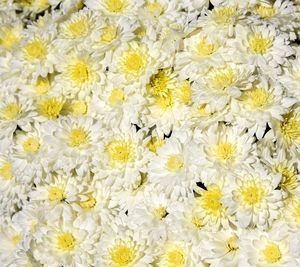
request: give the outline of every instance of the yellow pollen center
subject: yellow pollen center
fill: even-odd
[[[40,148],[40,140],[38,138],[34,137],[30,137],[28,138],[24,141],[22,145],[25,152],[34,154],[37,153]]]
[[[16,103],[10,103],[0,110],[2,119],[9,121],[12,121],[18,118],[18,114],[19,116],[21,113],[21,107]]]
[[[249,206],[253,206],[261,203],[265,194],[264,189],[260,186],[254,183],[252,183],[243,187],[242,187],[240,192],[243,203]]]
[[[9,50],[14,46],[18,45],[20,42],[21,38],[17,32],[17,30],[10,26],[5,26],[0,28],[0,45],[8,50]]]
[[[157,17],[163,14],[164,12],[164,7],[159,3],[155,1],[156,2],[148,3],[146,6],[146,7],[151,14],[155,17]]]
[[[117,36],[117,28],[113,26],[109,25],[111,26],[107,26],[102,29],[103,31],[103,32],[100,37],[100,38],[103,43],[107,43],[108,44],[112,42]]]
[[[159,220],[161,220],[167,216],[167,212],[166,208],[162,207],[158,207],[160,208],[155,209],[153,212],[154,217],[158,219]]]
[[[0,177],[5,180],[10,180],[14,177],[12,171],[12,164],[8,162],[3,164],[2,165],[0,168]]]
[[[274,243],[271,243],[267,245],[262,252],[263,255],[266,262],[270,264],[276,263],[279,262],[282,257],[282,255],[279,246]]]
[[[117,244],[111,249],[110,254],[111,259],[115,265],[116,264],[118,266],[127,266],[130,264],[132,264],[136,257],[136,255],[134,247],[128,246],[124,244]]]
[[[166,258],[168,265],[168,267],[179,267],[184,266],[186,259],[185,260],[185,255],[184,250],[178,247],[178,248],[173,249],[167,252],[167,256]]]
[[[88,197],[88,199],[79,203],[79,206],[80,204],[81,208],[86,209],[90,209],[94,207],[95,207],[95,206],[97,202],[95,198],[90,194],[86,197]]]
[[[113,13],[119,13],[123,11],[126,7],[126,3],[125,0],[106,0],[106,6],[107,10]]]
[[[222,193],[219,187],[214,185],[211,185],[207,187],[208,190],[203,192],[201,198],[201,205],[202,207],[206,212],[207,213],[211,215],[218,215],[220,212],[222,208],[222,205],[220,201],[222,196]]]
[[[271,94],[265,90],[260,88],[253,88],[255,89],[248,90],[245,92],[241,99],[245,101],[249,106],[255,109],[263,108],[267,106],[272,100],[273,98]]]
[[[66,33],[67,37],[73,39],[71,38],[76,38],[86,36],[88,33],[90,29],[90,24],[87,18],[86,17],[82,17],[72,22],[67,26]]]
[[[81,115],[85,115],[87,113],[88,107],[87,103],[83,100],[76,100],[71,103],[70,112],[73,115],[77,115],[77,116]]]
[[[153,97],[154,96],[161,97],[165,97],[169,95],[170,91],[173,87],[174,83],[174,81],[171,76],[171,69],[162,69],[164,70],[159,70],[158,73],[151,76],[149,84],[147,84],[147,89]]]
[[[197,50],[198,54],[202,57],[207,57],[213,54],[217,49],[216,45],[212,44],[213,43],[208,43],[206,40],[206,38],[203,38],[199,43],[197,46]]]
[[[223,92],[235,83],[237,76],[236,72],[232,69],[227,67],[225,68],[214,68],[210,71],[209,76],[209,86],[213,89],[219,92]]]
[[[290,112],[284,116],[284,119],[280,126],[282,135],[283,137],[287,142],[292,144],[293,142],[298,140],[300,137],[300,120],[297,120],[293,112]]]
[[[236,245],[237,237],[238,236],[233,236],[229,238],[226,242],[226,246],[229,252],[233,252],[239,250],[239,248],[237,244]]]
[[[17,246],[17,245],[23,238],[21,234],[16,234],[18,235],[13,236],[12,241],[13,245],[16,246]]]
[[[37,94],[44,94],[48,93],[48,92],[50,88],[50,83],[48,77],[38,77],[38,78],[34,86],[34,88]]]
[[[204,223],[203,225],[203,220],[196,216],[195,215],[192,219],[192,223],[196,228],[200,228],[203,227]]]
[[[234,18],[237,12],[237,8],[235,7],[216,7],[218,8],[214,8],[212,12],[212,16],[217,24],[225,26],[226,25],[233,21]]]
[[[259,33],[255,33],[250,36],[248,42],[251,53],[256,54],[264,54],[272,47],[273,43],[273,39],[272,38],[268,38],[261,36],[263,35]]]
[[[160,139],[156,137],[153,137],[147,145],[147,146],[151,152],[156,153],[157,149],[165,144],[165,140],[164,139]]]
[[[131,142],[129,142],[122,140],[116,140],[111,142],[106,146],[106,150],[111,161],[116,161],[124,164],[133,160],[134,153],[133,150]]]
[[[75,128],[70,131],[69,138],[69,145],[72,147],[78,147],[82,145],[84,145],[88,143],[88,139],[89,137],[87,132],[82,128]]]
[[[54,186],[50,186],[52,187],[49,187],[48,192],[48,199],[51,201],[61,202],[62,201],[65,199],[65,193],[64,189],[59,187]]]
[[[261,5],[257,5],[255,11],[258,15],[260,15],[261,18],[268,19],[273,17],[277,14],[277,10],[274,7],[270,6]]]
[[[47,53],[47,49],[45,44],[40,40],[34,40],[26,45],[23,49],[24,49],[25,56],[27,60],[31,61],[37,59],[43,59],[46,57]]]
[[[130,74],[136,76],[140,75],[145,69],[146,68],[146,64],[147,62],[146,57],[142,52],[142,51],[130,49],[128,51],[124,52],[122,56],[122,60],[121,65],[122,65],[122,69],[125,73]]]
[[[116,105],[123,104],[123,103],[125,99],[125,97],[124,92],[122,88],[116,88],[114,89],[113,89],[109,98],[109,103],[111,107],[115,107]]]
[[[300,184],[300,181],[296,178],[297,173],[294,168],[293,166],[289,167],[285,164],[278,164],[274,166],[274,169],[276,173],[280,173],[282,176],[282,178],[279,185],[281,189],[291,194],[295,189],[297,189]]]
[[[39,102],[38,105],[38,110],[41,115],[49,119],[56,119],[59,115],[61,111],[64,104],[64,101],[61,100],[57,98],[47,98],[49,99],[44,99]]]
[[[166,166],[168,171],[173,172],[175,173],[180,171],[184,166],[184,163],[180,156],[173,154],[171,155],[170,155],[167,161]]]
[[[57,245],[58,249],[63,251],[65,252],[70,251],[74,249],[76,245],[76,241],[74,237],[71,233],[67,232],[60,234],[57,237]]]
[[[190,83],[187,81],[182,81],[177,88],[175,92],[175,97],[182,103],[188,105],[192,104],[192,89]]]
[[[235,146],[229,143],[221,143],[216,146],[216,154],[217,158],[223,161],[227,161],[233,159],[233,158],[235,154],[236,150]]]
[[[92,71],[89,65],[86,63],[82,61],[78,61],[78,62],[74,64],[69,66],[68,69],[67,76],[75,83],[80,86],[84,85],[88,83],[92,80]]]

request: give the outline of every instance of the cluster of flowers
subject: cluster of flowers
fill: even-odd
[[[0,258],[0,265],[13,267],[32,266],[132,267],[153,266],[161,267],[242,266],[300,266],[300,49],[297,42],[300,32],[300,1],[219,0],[2,0],[0,4]]]

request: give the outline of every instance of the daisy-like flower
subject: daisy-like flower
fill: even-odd
[[[23,26],[21,21],[16,19],[8,23],[3,23],[0,28],[0,36],[1,34],[0,41],[0,55],[1,53],[9,51],[13,51],[19,47],[21,40],[23,36]]]
[[[128,227],[128,218],[120,215],[120,216],[116,218],[114,222],[112,222],[111,226],[107,226],[103,229],[103,233],[99,242],[99,246],[96,253],[96,265],[103,266],[121,267],[122,266],[126,267],[135,266],[133,265],[144,267],[148,266],[152,262],[153,258],[150,247],[148,246],[147,241],[142,235],[137,232],[135,232]]]
[[[247,233],[241,242],[241,252],[245,262],[244,264],[250,264],[250,266],[288,266],[297,266],[296,259],[295,261],[294,254],[295,249],[293,246],[293,242],[290,241],[291,236],[286,233],[286,229],[284,228],[280,230],[278,228],[277,231],[265,232],[255,231]]]
[[[49,156],[56,160],[56,164],[55,165],[57,169],[64,169],[69,170],[82,164],[81,169],[84,165],[83,163],[87,164],[90,162],[93,151],[102,136],[102,127],[101,123],[96,121],[90,117],[80,117],[68,116],[55,122],[51,122],[47,125],[52,130],[44,138],[45,140],[51,148],[52,152]],[[57,160],[57,154],[65,160]]]
[[[245,129],[235,126],[227,126],[221,123],[210,126],[207,130],[202,132],[200,128],[194,132],[194,136],[195,142],[199,144],[200,151],[199,156],[203,159],[201,163],[210,168],[217,170],[221,170],[234,171],[242,165],[252,164],[256,159],[255,154],[254,138],[245,131]],[[203,167],[200,164],[200,169]]]
[[[110,186],[114,186],[117,188],[123,187],[128,188],[135,188],[137,183],[139,183],[141,179],[140,173],[147,173],[147,166],[150,155],[146,147],[146,141],[144,140],[145,130],[142,129],[136,132],[136,128],[133,126],[129,128],[112,129],[106,133],[104,139],[100,144],[97,152],[92,161],[92,168],[98,178],[103,179],[105,184]]]
[[[279,120],[283,120],[283,115],[296,101],[296,99],[290,98],[285,96],[284,89],[280,84],[269,79],[263,76],[259,76],[259,80],[254,81],[251,89],[244,91],[239,98],[232,102],[232,109],[236,116],[237,123],[241,124],[248,128],[249,134],[255,134],[258,139],[262,138],[265,132],[267,124],[271,125],[274,118]]]
[[[36,239],[32,248],[33,254],[36,259],[44,265],[51,266],[57,266],[64,265],[68,266],[89,265],[94,265],[94,256],[96,244],[99,237],[96,226],[91,227],[88,229],[82,229],[79,227],[75,227],[73,223],[74,218],[62,217],[57,220],[48,220],[45,225],[41,226],[36,234]]]
[[[200,77],[195,78],[195,82],[197,83],[197,88],[193,92],[193,100],[197,102],[199,101],[203,101],[208,104],[205,108],[205,111],[208,112],[220,111],[233,99],[240,97],[243,91],[249,89],[252,81],[254,79],[251,75],[253,70],[244,64],[227,63],[225,66],[219,67],[208,67],[206,71],[202,73]]]
[[[66,55],[64,61],[56,64],[56,68],[60,74],[55,77],[56,81],[54,91],[65,96],[69,98],[73,98],[77,96],[81,99],[83,99],[90,96],[91,91],[94,90],[97,85],[102,83],[105,78],[102,65],[99,58],[92,58],[88,52],[80,52],[74,50]]]
[[[191,194],[194,187],[199,178],[195,173],[197,168],[197,161],[196,156],[198,151],[195,148],[195,144],[192,142],[181,143],[177,138],[170,137],[165,144],[157,149],[157,155],[150,160],[148,172],[149,178],[149,182],[160,190],[164,190],[165,193],[172,198],[177,198],[181,196],[186,196]]]
[[[264,72],[270,72],[279,66],[283,65],[287,63],[287,58],[293,54],[294,54],[294,50],[289,45],[289,38],[287,34],[283,33],[274,27],[270,25],[266,26],[265,25],[259,26],[246,26],[238,25],[235,30],[236,34],[236,38],[232,43],[232,49],[240,51],[240,55],[236,53],[236,57],[242,59],[240,60],[246,59],[249,65],[254,65],[258,66],[263,69]]]
[[[230,265],[235,267],[239,266],[241,258],[240,247],[240,242],[239,237],[237,233],[231,230],[225,230],[214,233],[208,232],[205,237],[200,244],[199,248],[201,252],[200,253],[204,257],[205,262],[209,263],[213,267],[222,266],[226,266]]]
[[[280,210],[283,206],[283,200],[286,195],[280,190],[276,189],[280,181],[280,174],[275,175],[267,171],[260,165],[255,165],[255,168],[250,168],[239,170],[236,180],[236,187],[231,194],[224,197],[224,202],[228,207],[228,214],[235,215],[237,221],[241,228],[253,227],[257,227],[260,229],[268,229],[274,220],[279,217]]]
[[[31,127],[30,122],[32,122],[33,118],[36,114],[32,105],[32,101],[19,93],[17,95],[11,94],[6,94],[0,101],[0,130],[1,128],[0,138],[6,137],[10,137],[16,129],[18,127],[26,131],[30,130]]]

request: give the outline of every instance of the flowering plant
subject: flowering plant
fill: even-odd
[[[0,242],[0,266],[99,267],[171,267],[300,266],[300,70],[300,0],[73,0],[2,0],[0,4]]]

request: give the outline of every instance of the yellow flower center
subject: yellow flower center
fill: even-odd
[[[67,232],[66,232],[59,234],[57,237],[57,245],[58,249],[63,251],[65,252],[70,251],[74,249],[76,245],[76,241],[74,237],[71,233]]]
[[[267,106],[272,100],[273,98],[272,94],[263,89],[259,88],[253,88],[255,89],[247,90],[241,98],[241,100],[245,100],[246,103],[251,107],[255,109],[263,108]]]
[[[78,60],[79,61],[74,64],[69,66],[67,70],[67,75],[73,82],[79,86],[81,86],[91,82],[92,80],[92,70],[91,68],[86,62]]]
[[[279,246],[274,243],[269,243],[264,249],[262,252],[263,256],[267,263],[271,264],[279,262],[281,260],[282,256]]]
[[[70,131],[69,138],[69,145],[72,147],[79,147],[88,143],[88,141],[89,137],[87,132],[82,128],[75,128]]]
[[[248,42],[251,53],[256,54],[264,54],[272,47],[273,43],[273,39],[271,38],[267,38],[262,36],[262,34],[258,33],[253,33],[249,38]]]
[[[224,68],[213,68],[209,73],[209,86],[213,89],[219,92],[224,92],[224,91],[235,83],[237,77],[237,73],[232,69],[230,67],[226,67]]]
[[[41,115],[49,119],[57,119],[63,107],[64,103],[64,101],[60,99],[56,98],[47,98],[49,99],[44,99],[39,102],[38,105],[38,110]]]
[[[0,177],[5,180],[11,180],[14,176],[12,172],[12,164],[8,162],[7,162],[3,164],[2,165],[0,168]]]
[[[295,118],[295,116],[294,112],[290,112],[284,116],[284,119],[280,126],[281,132],[284,139],[290,144],[291,144],[295,141],[297,141],[300,137],[300,121]]]
[[[229,143],[221,143],[216,146],[216,154],[217,158],[221,160],[221,161],[225,161],[232,160],[234,158],[236,151],[236,149],[234,145]]]
[[[118,266],[128,266],[128,265],[133,263],[136,257],[136,253],[134,247],[126,245],[127,244],[117,244],[111,249],[110,253],[111,261]]]
[[[164,12],[164,8],[159,2],[155,1],[156,2],[148,3],[147,3],[145,7],[146,7],[151,14],[155,17],[157,17],[163,14]]]
[[[34,86],[34,88],[37,94],[44,94],[48,93],[48,92],[50,88],[50,83],[48,77],[43,77],[39,76]]]
[[[122,88],[116,88],[114,89],[113,89],[110,96],[108,100],[109,100],[109,103],[111,107],[115,107],[116,105],[123,104],[123,103],[125,99],[125,97],[124,92]]]
[[[192,89],[190,83],[191,82],[186,81],[182,81],[176,89],[175,92],[175,96],[179,101],[180,102],[184,104],[188,105],[192,104]]]
[[[297,178],[296,175],[297,173],[293,166],[289,167],[286,164],[282,163],[283,164],[278,164],[274,166],[274,169],[276,173],[280,173],[282,176],[282,178],[280,182],[279,187],[290,194],[296,189],[297,189],[300,184],[300,182]]]
[[[8,50],[9,50],[14,46],[18,45],[20,42],[21,38],[19,34],[18,35],[17,30],[10,26],[4,26],[0,28],[0,45]]]
[[[76,100],[72,102],[70,108],[70,113],[73,115],[79,116],[81,115],[85,115],[87,113],[88,107],[87,103],[83,100]]]
[[[10,103],[0,110],[2,119],[9,121],[12,121],[18,118],[18,117],[21,113],[21,108],[19,104],[15,103]]]
[[[113,26],[109,25],[110,26],[107,26],[102,29],[103,31],[100,37],[100,38],[103,43],[107,43],[108,44],[112,42],[117,36],[117,28]]]
[[[165,97],[169,94],[174,85],[174,81],[171,76],[171,69],[163,69],[158,71],[158,73],[151,76],[149,84],[147,84],[147,89],[150,93],[152,96]]]
[[[234,17],[235,17],[237,12],[237,8],[235,7],[216,7],[218,8],[214,8],[212,12],[212,16],[217,24],[224,26],[228,24],[233,21]]]
[[[251,182],[241,188],[240,191],[241,199],[242,203],[243,203],[248,206],[253,206],[261,203],[265,195],[265,192],[262,186],[263,185],[256,184],[255,182]]]
[[[184,166],[184,162],[183,161],[179,155],[171,154],[173,155],[170,155],[167,161],[166,166],[168,171],[173,172],[175,173],[180,171]]]
[[[66,34],[66,37],[71,39],[85,36],[89,33],[90,29],[90,23],[87,17],[83,16],[83,17],[77,19],[69,23],[69,25],[67,26],[65,34]]]
[[[50,186],[52,187],[49,187],[48,192],[48,199],[51,201],[61,202],[62,201],[65,199],[65,193],[64,189],[59,187],[54,186]]]
[[[154,217],[158,219],[159,220],[161,220],[167,216],[167,212],[166,208],[162,207],[158,207],[160,208],[155,209],[153,212]]]
[[[45,44],[44,44],[42,40],[37,39],[27,44],[23,49],[26,59],[30,61],[38,59],[44,59],[47,55],[47,48]]]
[[[186,257],[185,253],[183,249],[179,247],[175,247],[177,248],[171,249],[167,252],[166,259],[168,266],[169,267],[179,267],[184,266],[184,265],[186,261]]]
[[[121,67],[124,73],[125,72],[127,74],[132,74],[130,75],[138,76],[145,70],[147,62],[146,55],[142,53],[143,52],[139,50],[129,49],[130,50],[124,52],[121,59]]]
[[[79,203],[79,206],[80,204],[81,208],[86,209],[90,209],[94,207],[95,207],[96,203],[97,203],[96,199],[91,195],[93,194],[89,194],[87,195],[88,199]]]
[[[220,212],[222,208],[222,205],[220,201],[222,196],[222,193],[219,187],[215,185],[211,185],[207,187],[207,191],[203,191],[203,192],[200,199],[201,205],[202,207],[205,211],[207,213],[210,215],[218,215]]]
[[[152,137],[148,144],[147,145],[147,146],[151,152],[156,153],[157,149],[165,144],[165,140],[164,139],[160,139],[156,137]]]
[[[202,57],[207,57],[211,55],[217,50],[217,46],[215,44],[209,43],[206,40],[206,38],[203,38],[199,43],[197,46],[197,50],[198,54]]]
[[[203,225],[203,220],[196,216],[195,215],[192,219],[192,223],[196,228],[200,228],[203,227],[204,223]]]
[[[237,239],[238,240],[237,236],[233,235],[235,236],[233,236],[228,239],[227,238],[226,245],[226,246],[229,252],[233,252],[239,250],[239,248],[237,244],[236,243]]]
[[[168,110],[172,109],[174,104],[174,101],[173,96],[170,92],[167,96],[161,97],[163,96],[159,97],[156,97],[155,100],[155,105],[161,109],[165,111]]]
[[[125,164],[126,163],[132,161],[134,156],[134,153],[131,142],[123,140],[116,140],[111,142],[106,146],[106,150],[111,161],[114,161]]]
[[[106,0],[106,7],[109,12],[115,13],[119,13],[123,11],[125,10],[123,9],[125,9],[127,5],[125,0]]]
[[[23,238],[21,234],[16,234],[18,235],[14,235],[12,238],[12,242],[14,247],[16,247],[19,242],[20,244],[20,242]]]
[[[37,153],[40,148],[40,142],[39,138],[35,137],[30,137],[28,138],[24,141],[22,145],[25,152],[34,154]]]
[[[255,9],[255,12],[259,15],[260,15],[261,18],[268,19],[273,17],[277,14],[277,10],[272,6],[261,5],[257,5]]]

